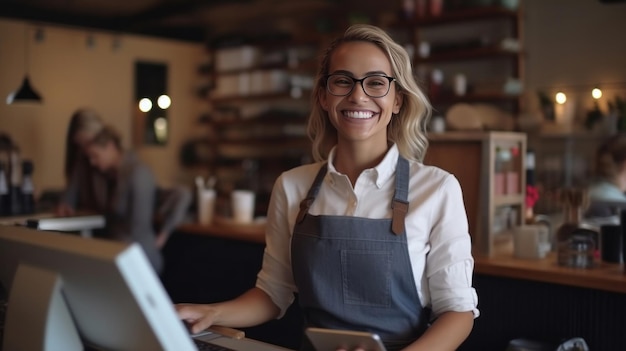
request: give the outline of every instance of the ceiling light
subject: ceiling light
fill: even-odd
[[[42,101],[42,96],[31,86],[28,72],[29,66],[29,46],[30,42],[28,39],[28,31],[25,27],[25,68],[26,72],[21,85],[17,90],[13,92],[8,95],[6,100],[7,104],[11,104],[21,102],[36,102],[38,103]]]

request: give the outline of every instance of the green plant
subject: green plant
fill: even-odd
[[[553,101],[546,93],[542,91],[538,91],[538,95],[539,101],[543,115],[546,120],[554,121],[555,119],[554,105]]]
[[[626,131],[626,102],[619,96],[615,96],[614,102],[610,101],[608,103],[609,113],[616,116],[617,123],[617,127],[618,131]]]
[[[594,108],[588,111],[586,116],[585,123],[585,127],[589,130],[593,128],[595,124],[599,122],[603,119],[604,115],[600,109],[598,104],[597,101],[594,101]]]

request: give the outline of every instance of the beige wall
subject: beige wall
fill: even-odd
[[[178,151],[182,142],[189,137],[203,104],[194,96],[194,87],[198,81],[196,69],[205,58],[203,46],[198,44],[127,35],[117,36],[113,33],[47,25],[36,25],[18,21],[0,20],[0,130],[8,133],[21,148],[22,157],[32,159],[35,164],[34,182],[38,190],[49,188],[61,188],[64,184],[62,173],[65,134],[70,116],[75,109],[85,106],[95,108],[106,121],[116,126],[120,131],[127,146],[131,144],[133,101],[133,68],[136,60],[156,61],[168,64],[168,90],[172,100],[172,105],[168,113],[170,129],[170,139],[166,147],[144,146],[137,149],[141,157],[153,168],[160,184],[166,186],[184,178],[183,171],[178,163]],[[30,62],[28,68],[33,86],[40,92],[45,102],[40,105],[7,105],[4,101],[7,95],[20,86],[25,70],[25,30],[29,41]],[[39,42],[34,39],[35,28],[43,28],[44,38]],[[91,49],[85,44],[88,34],[94,34],[94,45]],[[114,48],[113,39],[119,39],[120,48]]]
[[[32,83],[46,99],[42,105],[8,105],[0,101],[0,130],[8,132],[21,147],[23,156],[35,160],[35,183],[38,189],[62,187],[63,183],[62,170],[64,137],[70,114],[78,107],[89,106],[99,111],[105,119],[119,127],[128,146],[132,132],[133,90],[133,65],[137,59],[169,63],[169,91],[173,101],[169,116],[171,131],[170,141],[166,147],[142,147],[138,150],[143,159],[154,169],[160,184],[165,185],[190,178],[178,164],[178,152],[182,142],[200,132],[194,122],[206,105],[194,96],[194,88],[200,79],[196,73],[197,66],[207,58],[202,45],[129,35],[119,35],[121,46],[117,49],[113,48],[114,33],[45,25],[38,26],[44,29],[44,39],[40,43],[34,40],[35,24],[0,19],[0,100],[20,85],[25,70],[24,57],[25,27],[28,32],[30,55],[29,69]],[[605,82],[626,82],[626,46],[619,40],[619,35],[626,32],[626,4],[603,5],[597,0],[525,0],[525,45],[527,54],[525,80],[527,92],[532,96],[540,88],[552,93],[560,88],[576,101],[580,115],[591,106],[590,90],[579,86]],[[605,97],[613,97],[617,92],[626,98],[625,87],[606,87]],[[95,46],[91,49],[86,46],[87,34],[95,34]]]
[[[575,100],[577,114],[579,118],[592,106],[591,85],[598,84],[604,90],[604,97],[601,101],[602,106],[606,106],[607,97],[613,99],[617,93],[626,100],[626,46],[622,37],[626,30],[626,3],[604,4],[597,0],[525,0],[525,45],[527,53],[526,68],[526,91],[534,94],[539,88],[555,94],[558,89],[564,91],[570,100]],[[613,86],[602,85],[611,82],[621,82],[621,86]]]

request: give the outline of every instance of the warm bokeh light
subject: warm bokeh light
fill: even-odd
[[[139,102],[139,107],[140,111],[145,112],[143,113],[150,111],[152,108],[152,103],[150,99],[146,98],[142,98]]]
[[[167,138],[167,122],[166,118],[163,117],[159,117],[155,119],[154,123],[154,127],[156,138],[161,142],[165,141]]]
[[[169,96],[167,95],[162,95],[158,97],[157,103],[160,108],[165,110],[165,109],[169,108],[171,104],[171,100]]]
[[[558,92],[555,97],[555,99],[558,104],[563,104],[565,103],[567,99],[566,95],[562,92]]]
[[[598,88],[594,88],[592,91],[592,97],[597,100],[598,98],[599,100],[602,96],[602,91]]]

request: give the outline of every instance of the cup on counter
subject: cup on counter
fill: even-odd
[[[600,227],[600,252],[602,261],[610,263],[622,263],[622,249],[623,251],[622,242],[622,229],[621,225],[611,224],[605,224]]]
[[[231,194],[231,199],[233,218],[234,222],[241,223],[252,223],[254,218],[255,204],[255,192],[248,190],[233,190]]]
[[[539,259],[544,258],[550,249],[549,232],[548,228],[544,225],[540,224],[535,224],[533,225],[527,225],[515,227],[513,230],[514,250],[514,256],[518,258],[527,259]]]
[[[212,223],[215,211],[216,195],[215,189],[210,189],[198,189],[198,221],[200,224],[207,225]]]

